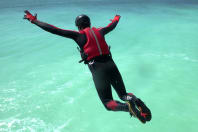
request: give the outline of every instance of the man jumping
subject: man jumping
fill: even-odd
[[[120,16],[116,15],[112,21],[108,26],[101,28],[96,28],[91,26],[90,18],[86,15],[80,15],[76,17],[75,24],[79,31],[74,31],[61,29],[52,25],[37,20],[37,15],[33,16],[30,12],[26,10],[25,13],[24,18],[30,21],[31,23],[36,25],[46,31],[57,35],[72,39],[78,44],[80,53],[82,58],[80,62],[84,61],[84,63],[88,65],[90,71],[91,71],[94,83],[99,96],[99,97],[107,110],[116,111],[122,111],[129,112],[131,116],[138,118],[142,123],[146,123],[146,121],[151,121],[151,113],[149,109],[141,100],[131,93],[127,93],[120,73],[118,69],[111,56],[110,49],[105,40],[105,35],[107,34],[115,28],[119,22]],[[115,89],[120,99],[126,103],[124,103],[113,99],[112,95],[111,86]]]

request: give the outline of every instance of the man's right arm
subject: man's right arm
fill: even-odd
[[[116,15],[113,20],[110,21],[113,21],[109,24],[107,24],[109,25],[105,27],[100,29],[101,34],[104,36],[105,35],[114,29],[117,25],[119,21],[120,17],[120,15]]]

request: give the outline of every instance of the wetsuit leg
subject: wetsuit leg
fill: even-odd
[[[125,101],[128,99],[126,99],[128,94],[126,92],[125,86],[123,80],[119,71],[115,63],[112,61],[111,64],[112,62],[111,67],[112,65],[110,72],[109,70],[109,74],[107,75],[111,76],[108,78],[110,78],[110,82],[111,84],[114,88],[121,100]]]
[[[111,87],[110,79],[108,75],[108,71],[110,71],[110,69],[108,69],[112,67],[109,65],[113,63],[109,63],[109,61],[107,62],[94,62],[93,64],[89,64],[89,68],[92,74],[94,83],[99,96],[102,102],[106,108],[107,110],[118,111],[129,111],[128,106],[127,104],[123,103],[122,103],[118,101],[113,100],[112,94]]]

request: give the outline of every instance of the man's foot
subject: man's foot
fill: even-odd
[[[146,123],[146,118],[145,120],[144,116],[141,115],[141,112],[137,109],[135,105],[134,100],[130,100],[125,102],[127,103],[129,107],[129,111],[131,116],[134,116],[139,119],[142,123]]]
[[[150,121],[152,117],[150,109],[147,107],[141,99],[137,98],[137,101],[136,99],[135,103],[140,111],[141,116],[143,116],[144,117],[146,121]]]

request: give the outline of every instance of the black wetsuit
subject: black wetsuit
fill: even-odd
[[[127,100],[127,95],[123,81],[119,71],[112,58],[109,54],[105,56],[100,56],[93,59],[89,62],[88,61],[88,66],[92,74],[94,83],[97,90],[99,96],[104,105],[108,110],[119,111],[129,111],[128,106],[126,103],[122,103],[118,101],[114,101],[112,96],[111,85],[113,86],[119,96],[123,101]],[[81,49],[82,49],[85,44],[86,44],[87,38],[85,34],[82,34],[76,31],[66,30],[61,29],[49,24],[37,20],[32,22],[35,24],[46,31],[55,34],[68,38],[73,39],[78,45]],[[104,36],[115,28],[118,22],[116,21],[114,22],[113,22],[107,26],[100,29],[99,31],[102,36]]]

